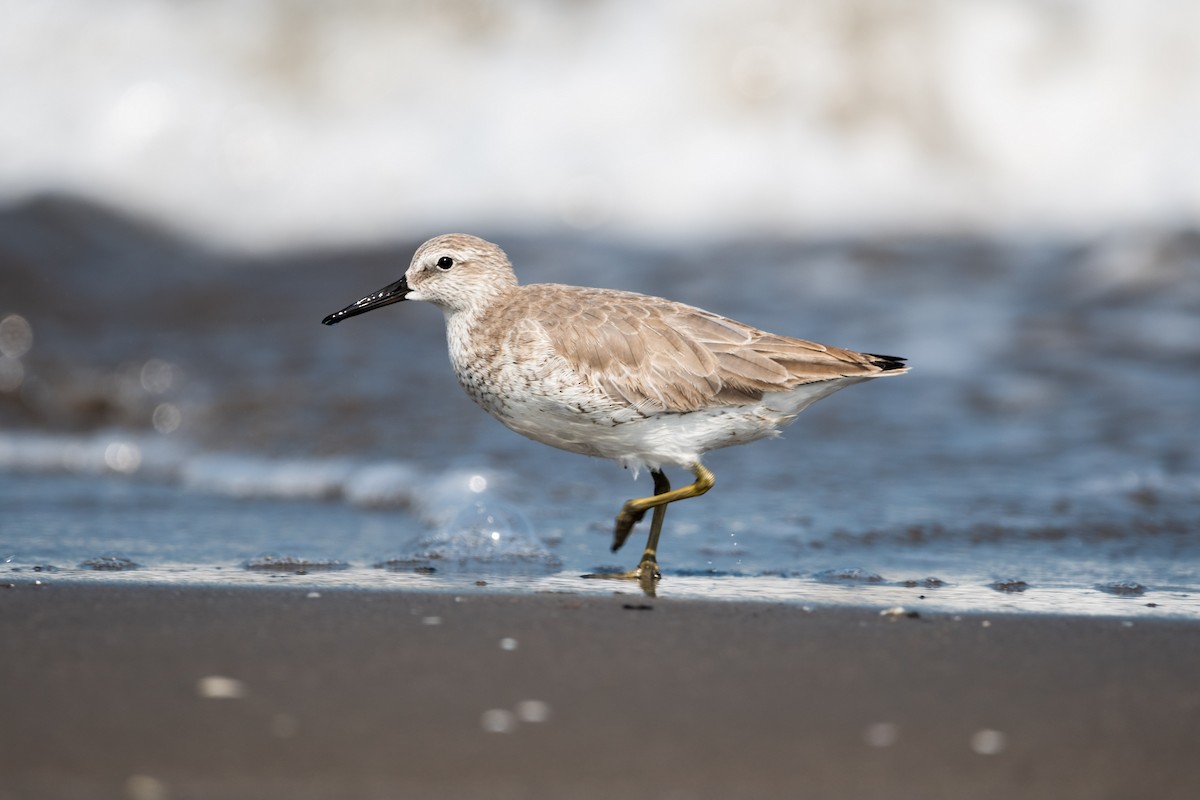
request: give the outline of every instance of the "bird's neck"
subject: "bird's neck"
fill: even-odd
[[[470,340],[474,333],[495,310],[504,304],[509,296],[518,287],[514,286],[496,286],[484,287],[466,303],[459,306],[442,308],[447,326],[447,334],[451,341],[465,342]]]

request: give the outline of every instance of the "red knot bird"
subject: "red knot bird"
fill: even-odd
[[[471,235],[446,233],[420,245],[403,277],[322,320],[327,325],[403,300],[430,301],[444,312],[450,360],[461,385],[475,402],[510,429],[539,442],[576,453],[611,459],[633,469],[648,468],[653,479],[654,495],[627,501],[617,515],[612,548],[615,553],[649,509],[653,512],[647,544],[638,567],[625,575],[651,584],[658,579],[657,549],[667,504],[705,494],[714,484],[714,476],[700,461],[708,451],[774,436],[810,404],[856,382],[907,372],[904,358],[857,352],[767,332],[683,303],[624,291],[553,284],[519,285],[508,257],[497,245]],[[673,491],[662,468],[669,465],[690,469],[696,480]]]

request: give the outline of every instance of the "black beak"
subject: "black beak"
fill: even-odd
[[[405,276],[387,286],[324,318],[321,322],[326,325],[333,325],[347,318],[358,315],[377,308],[403,301],[410,292]]]

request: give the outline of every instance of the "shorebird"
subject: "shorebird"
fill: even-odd
[[[519,285],[508,257],[499,246],[469,234],[445,234],[421,244],[402,278],[324,318],[326,326],[405,299],[431,302],[444,312],[450,360],[460,384],[475,402],[510,429],[536,441],[576,453],[610,459],[636,470],[647,467],[654,481],[654,495],[626,501],[616,518],[611,550],[618,550],[648,510],[654,510],[647,543],[638,567],[623,575],[652,585],[660,576],[656,554],[667,505],[702,495],[714,485],[714,476],[700,461],[707,451],[775,436],[810,404],[852,384],[908,371],[903,358],[859,352],[769,333],[693,306],[632,292],[554,284]],[[673,491],[662,468],[669,465],[690,469],[695,480]]]

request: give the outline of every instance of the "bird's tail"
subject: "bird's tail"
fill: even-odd
[[[877,367],[883,372],[898,371],[902,372],[908,370],[905,357],[900,357],[887,355],[864,353],[870,360],[870,363]]]

